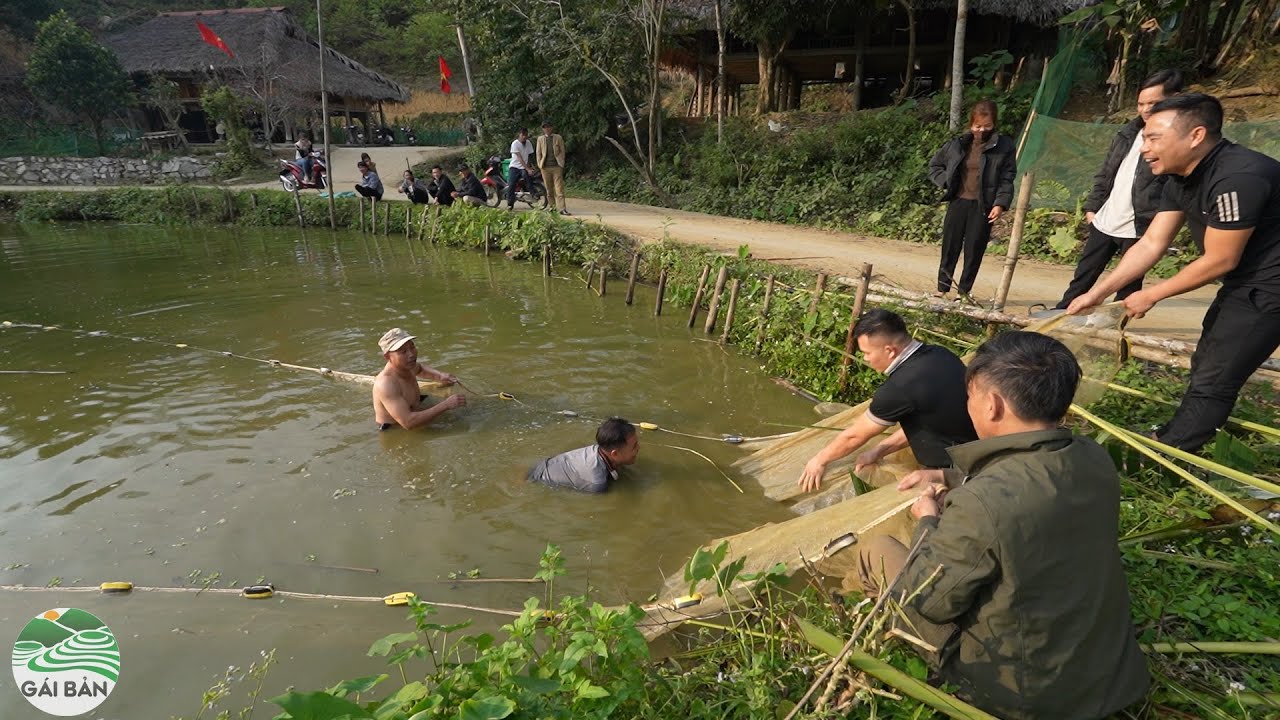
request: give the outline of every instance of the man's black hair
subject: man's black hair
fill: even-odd
[[[542,128],[552,128],[553,124],[549,121],[544,121],[541,125]]]
[[[984,343],[977,349],[966,371],[966,383],[970,385],[979,378],[1007,400],[1013,413],[1022,420],[1058,423],[1066,415],[1082,376],[1081,368],[1072,352],[1058,340],[1046,335],[1024,331],[1013,331],[1003,333]]]
[[[877,308],[868,311],[863,314],[855,325],[853,333],[855,338],[867,336],[883,337],[894,340],[910,339],[910,335],[904,319],[896,313],[882,308]]]
[[[610,450],[619,449],[625,446],[630,438],[636,434],[636,428],[631,422],[619,417],[611,417],[602,423],[596,431],[596,443],[602,450]]]
[[[441,172],[444,172],[442,167],[440,165],[436,164],[431,167],[431,170],[441,170]]]
[[[367,162],[363,161],[358,161],[357,166],[359,168],[368,168],[368,166]]]
[[[1140,86],[1139,91],[1159,86],[1163,88],[1165,96],[1171,96],[1183,91],[1183,75],[1178,69],[1162,69],[1147,77]]]
[[[1203,93],[1187,93],[1189,94],[1171,96],[1157,103],[1151,110],[1152,114],[1167,111],[1176,112],[1178,128],[1187,132],[1199,126],[1205,127],[1208,139],[1216,140],[1222,137],[1223,109],[1219,99]]]
[[[460,172],[466,171],[470,171],[469,166],[465,163],[460,163],[457,167],[457,171]]]
[[[528,130],[527,127],[522,127],[518,129],[517,134],[528,134]]]

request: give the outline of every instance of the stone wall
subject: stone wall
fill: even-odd
[[[210,165],[203,160],[192,157],[178,157],[162,160],[99,157],[94,158],[27,157],[0,158],[0,185],[42,185],[63,186],[152,184],[200,181],[210,178]]]

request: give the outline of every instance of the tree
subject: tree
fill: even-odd
[[[115,55],[94,41],[88,32],[74,23],[65,11],[60,11],[38,25],[34,48],[28,64],[27,85],[39,97],[91,126],[99,152],[104,152],[102,127],[105,120],[124,111],[131,100],[130,83]]]
[[[759,81],[757,87],[757,113],[762,114],[780,109],[781,105],[778,89],[778,61],[798,30],[822,16],[836,5],[836,0],[730,0],[730,29],[740,36],[750,40],[757,45]]]
[[[166,130],[177,132],[179,140],[184,149],[188,147],[185,135],[181,130],[179,123],[181,116],[185,113],[185,108],[178,84],[160,75],[153,75],[148,78],[148,83],[143,93],[143,100],[157,110],[162,116]]]

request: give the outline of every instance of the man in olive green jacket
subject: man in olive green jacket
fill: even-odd
[[[900,489],[929,483],[911,511],[920,520],[914,540],[919,546],[913,559],[897,540],[871,538],[859,550],[863,585],[872,595],[894,576],[893,594],[924,588],[906,609],[917,635],[940,651],[931,658],[943,681],[956,684],[972,703],[1007,720],[1091,720],[1108,716],[1143,698],[1151,681],[1130,618],[1129,595],[1118,546],[1119,477],[1107,452],[1096,443],[1060,427],[1082,373],[1071,352],[1057,340],[1033,332],[1008,332],[986,342],[967,369],[968,407],[979,440],[950,448],[954,469],[917,471],[903,480]]]

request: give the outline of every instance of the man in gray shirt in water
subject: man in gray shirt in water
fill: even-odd
[[[635,463],[639,448],[637,432],[633,424],[621,418],[613,417],[601,424],[596,433],[596,444],[574,450],[546,459],[533,467],[526,478],[530,481],[556,487],[596,493],[607,490],[610,481],[618,478],[618,468]]]

